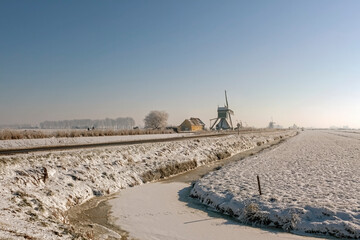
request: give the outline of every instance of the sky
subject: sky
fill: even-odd
[[[296,125],[306,127],[346,126],[360,129],[360,13],[360,1],[308,0],[297,1],[287,0],[242,1],[182,0],[138,0],[106,1],[78,0],[52,1],[0,0],[0,124],[38,123],[45,120],[94,119],[125,117],[133,117],[137,125],[144,125],[143,120],[152,109],[169,112],[169,124],[178,125],[186,118],[199,117],[209,126],[209,119],[217,117],[217,107],[225,105],[224,90],[228,93],[229,107],[234,111],[233,122],[241,121],[249,126],[265,127],[271,119],[285,127]]]

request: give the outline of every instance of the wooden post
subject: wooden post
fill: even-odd
[[[257,176],[257,180],[258,184],[259,194],[262,195],[260,181],[258,174]]]

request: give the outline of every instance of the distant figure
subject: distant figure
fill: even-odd
[[[96,128],[93,126],[92,129],[93,130]]]
[[[87,128],[88,131],[90,131],[90,128]]]

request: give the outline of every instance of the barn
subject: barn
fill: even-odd
[[[181,125],[179,126],[179,130],[182,131],[199,131],[204,130],[205,126],[205,124],[198,118],[191,118],[189,119],[185,119]]]

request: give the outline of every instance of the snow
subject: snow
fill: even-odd
[[[246,240],[250,239],[255,240],[303,239],[303,240],[318,239],[309,237],[299,236],[283,232],[275,231],[269,228],[265,229],[255,228],[237,223],[212,211],[208,211],[206,207],[200,204],[195,200],[189,197],[191,187],[188,183],[175,182],[167,183],[157,182],[123,190],[116,196],[117,197],[107,202],[112,205],[110,217],[114,219],[114,224],[121,226],[123,230],[128,231],[131,237],[135,239],[148,240],[216,240],[220,239],[227,240],[233,239],[242,240]]]
[[[0,210],[0,238],[15,239],[22,237],[30,237],[42,239],[73,239],[75,234],[68,224],[66,212],[70,207],[83,203],[93,197],[115,193],[122,189],[185,171],[252,148],[258,144],[272,141],[286,135],[294,135],[295,131],[280,131],[274,132],[254,133],[207,138],[144,144],[76,150],[32,153],[0,157]]]
[[[84,144],[107,143],[116,142],[135,141],[140,140],[163,139],[168,139],[180,137],[184,137],[193,135],[193,133],[176,133],[172,134],[149,134],[139,135],[117,136],[107,136],[89,137],[59,138],[51,137],[53,138],[31,139],[27,139],[5,140],[0,140],[0,149],[7,149],[30,148],[48,146],[56,146],[77,145]]]
[[[201,202],[235,218],[243,222],[280,227],[288,231],[300,233],[315,233],[331,235],[342,238],[360,238],[360,155],[359,134],[333,131],[306,131],[280,145],[276,148],[238,162],[230,164],[217,171],[210,173],[196,183],[191,193],[194,197],[199,198]],[[260,178],[263,195],[259,196],[257,182],[257,174]]]
[[[338,136],[349,137],[351,138],[360,140],[360,131],[353,130],[349,131],[345,130],[341,130],[336,131],[326,131],[330,134],[336,135]]]

